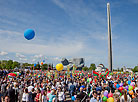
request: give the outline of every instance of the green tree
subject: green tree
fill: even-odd
[[[6,69],[11,69],[12,67],[13,61],[12,60],[8,60],[6,65]]]
[[[2,59],[1,64],[2,69],[6,69],[6,67],[7,61],[5,60],[3,60]]]
[[[131,70],[134,72],[138,72],[138,66],[135,66],[134,69]]]
[[[48,64],[43,64],[42,67],[42,69],[47,70],[48,68]]]
[[[12,69],[16,68],[17,66],[19,68],[20,67],[20,63],[16,61],[14,61],[12,65]]]
[[[88,70],[88,66],[87,68],[86,66],[82,68],[82,70],[87,71]]]
[[[2,69],[2,66],[0,62],[0,69]]]
[[[121,68],[121,72],[123,72],[123,68]]]
[[[117,71],[117,69],[113,69],[113,71]]]
[[[96,69],[96,65],[94,63],[90,65],[89,70],[91,71]]]

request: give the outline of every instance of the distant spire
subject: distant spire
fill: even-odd
[[[112,71],[112,43],[111,30],[111,23],[110,10],[110,3],[108,1],[107,6],[107,15],[108,29],[108,58],[109,70]]]

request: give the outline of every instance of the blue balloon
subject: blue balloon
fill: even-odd
[[[128,85],[130,85],[131,81],[128,81]]]
[[[117,83],[116,88],[119,88],[121,86],[118,84]]]
[[[27,29],[26,31],[25,29],[24,36],[27,40],[30,40],[34,38],[35,34],[34,30],[30,29]]]
[[[36,67],[36,64],[34,64],[34,67]]]
[[[134,78],[131,79],[134,80]]]
[[[73,95],[71,98],[73,101],[76,100],[76,99]]]

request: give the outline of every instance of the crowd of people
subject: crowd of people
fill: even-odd
[[[51,71],[49,77],[47,74],[48,71],[44,71],[38,70],[40,71],[29,70],[31,71],[18,70],[19,74],[16,77],[8,76],[8,73],[15,72],[17,72],[17,70],[0,70],[0,102],[138,102],[138,78],[136,74],[133,74],[133,77],[130,73],[126,73],[112,74],[110,78],[97,76],[97,77],[90,73],[86,72],[82,75],[75,74],[74,76],[66,74],[66,71],[59,71],[57,77],[55,77],[55,71]]]

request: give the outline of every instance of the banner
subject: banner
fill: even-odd
[[[76,67],[77,66],[73,65],[73,69],[72,73],[73,77],[75,77],[75,73]]]
[[[69,79],[70,75],[70,66],[68,64],[67,69],[67,76]]]
[[[56,70],[55,73],[54,79],[57,79],[58,78],[58,74]]]
[[[50,80],[51,77],[51,73],[48,71],[47,75]]]

